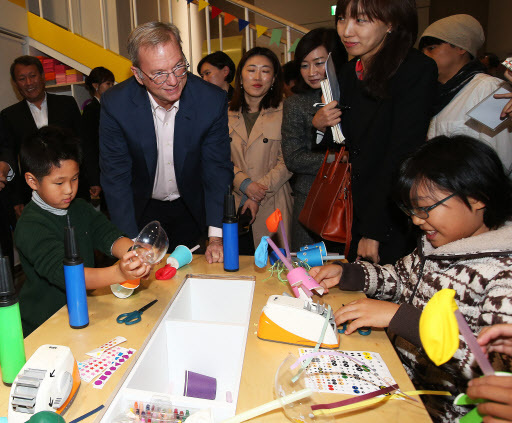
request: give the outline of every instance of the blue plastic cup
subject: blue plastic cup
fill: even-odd
[[[173,252],[172,252],[166,262],[177,269],[178,269],[188,264],[192,261],[192,254],[189,248],[183,245],[178,245]],[[178,266],[176,268],[176,261]]]
[[[274,250],[272,250],[269,256],[270,263],[272,266],[275,262],[280,260],[280,259],[277,254],[276,254]],[[286,254],[285,249],[281,248],[279,249],[284,256],[286,256]]]
[[[322,256],[326,256],[327,254],[325,243],[323,242],[324,241],[313,244],[304,246],[300,248],[300,251],[304,251],[316,248],[319,248],[321,252]]]
[[[312,267],[319,266],[323,265],[322,253],[320,247],[315,247],[317,248],[312,248],[304,250],[297,252],[297,258],[306,263]]]

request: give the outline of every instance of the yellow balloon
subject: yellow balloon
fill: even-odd
[[[457,305],[454,299],[455,293],[454,289],[443,289],[435,294],[426,305],[420,317],[419,327],[420,337],[424,348],[428,356],[437,366],[441,365],[450,360],[459,347],[459,329],[454,312],[458,309]]]

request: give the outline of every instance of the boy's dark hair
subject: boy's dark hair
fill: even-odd
[[[295,93],[302,93],[312,89],[304,80],[300,72],[301,63],[310,52],[323,45],[329,54],[330,53],[337,73],[340,70],[342,65],[346,63],[348,59],[348,55],[343,45],[337,32],[334,28],[317,28],[310,31],[301,38],[296,48],[293,62],[295,66],[297,74],[296,85],[291,89]]]
[[[481,60],[487,57],[488,59],[490,69],[491,68],[496,68],[500,66],[501,62],[501,61],[497,55],[493,53],[489,52],[485,52],[479,59]]]
[[[70,132],[61,128],[53,126],[46,126],[41,128],[33,135],[26,138],[21,145],[20,154],[21,165],[24,172],[30,172],[39,180],[48,175],[51,171],[52,167],[60,167],[60,162],[66,160],[73,160],[80,164],[82,159],[82,154],[78,139],[72,136]]]
[[[15,81],[15,68],[18,64],[26,66],[35,65],[41,75],[44,74],[44,70],[41,62],[37,57],[25,55],[16,58],[11,65],[10,70],[10,74],[13,81]]]
[[[356,18],[361,14],[365,15],[371,22],[380,21],[392,25],[392,30],[386,36],[378,51],[371,57],[370,62],[364,72],[363,86],[368,94],[376,98],[384,98],[388,96],[388,82],[394,75],[416,41],[418,29],[418,14],[415,0],[338,0],[335,17],[336,24],[348,12],[349,17]],[[347,12],[347,6],[351,7]]]
[[[418,48],[419,51],[423,51],[423,49],[428,47],[430,46],[434,46],[441,45],[447,43],[447,42],[435,37],[427,36],[425,36],[421,38],[419,43]]]
[[[231,83],[233,80],[235,75],[236,69],[235,65],[231,58],[225,53],[221,51],[217,51],[206,56],[199,62],[197,66],[197,71],[200,75],[201,68],[204,63],[208,63],[218,68],[218,69],[222,69],[227,65],[229,69],[229,72],[225,79],[226,83]]]
[[[460,135],[451,137],[443,136],[438,136],[422,145],[416,152],[402,163],[397,188],[397,198],[407,208],[413,208],[417,206],[410,201],[421,184],[428,189],[439,189],[455,194],[470,208],[469,197],[482,202],[486,205],[483,218],[485,225],[492,229],[499,227],[512,217],[512,183],[505,173],[502,162],[494,150],[483,142],[467,136]]]
[[[234,111],[240,110],[243,112],[247,111],[249,108],[245,99],[244,91],[242,85],[242,78],[241,73],[248,59],[254,56],[263,56],[269,59],[272,64],[275,78],[273,85],[260,102],[259,107],[259,111],[269,108],[277,108],[283,99],[283,77],[279,60],[273,51],[264,47],[254,47],[243,55],[239,63],[236,73],[234,91],[233,96],[229,104],[229,110]]]
[[[94,97],[96,90],[92,84],[95,83],[101,84],[105,82],[110,82],[114,83],[115,79],[114,74],[108,69],[104,67],[95,67],[85,79],[85,85],[91,97]]]
[[[290,61],[288,62],[282,66],[283,80],[287,85],[289,85],[291,81],[297,80],[299,76],[299,73],[297,68],[295,65],[294,61]]]

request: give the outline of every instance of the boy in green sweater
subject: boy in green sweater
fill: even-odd
[[[64,251],[64,229],[67,225],[67,214],[74,228],[80,254],[84,261],[86,289],[94,289],[146,276],[151,272],[151,266],[142,263],[129,248],[133,245],[133,241],[126,237],[103,215],[82,199],[74,199],[77,192],[81,154],[78,141],[57,127],[43,127],[33,136],[23,142],[20,153],[22,167],[25,171],[25,180],[33,191],[31,200],[24,209],[16,227],[14,237],[26,279],[20,293],[20,306],[24,335],[28,335],[62,307],[66,302],[65,283],[63,267]],[[94,248],[120,259],[115,265],[104,268],[94,268]]]

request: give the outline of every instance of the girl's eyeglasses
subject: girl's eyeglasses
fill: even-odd
[[[430,206],[426,207],[406,208],[403,204],[399,204],[400,209],[406,214],[410,217],[413,215],[421,219],[427,219],[429,216],[429,212],[435,208],[456,195],[455,193],[450,195]]]

